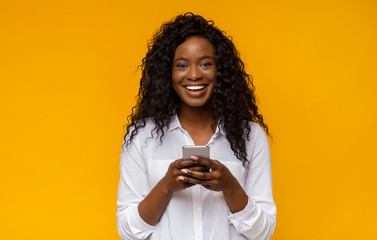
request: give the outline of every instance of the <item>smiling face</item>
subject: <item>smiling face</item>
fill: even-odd
[[[181,100],[181,105],[184,104],[191,107],[203,107],[208,103],[212,95],[215,83],[216,75],[216,64],[214,56],[214,47],[208,39],[198,36],[193,36],[188,38],[180,45],[176,49],[173,61],[172,72],[172,84],[174,89],[180,98]]]

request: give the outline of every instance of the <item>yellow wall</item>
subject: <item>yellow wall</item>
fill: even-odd
[[[364,239],[377,239],[377,180],[377,158],[375,152],[377,129],[377,2],[368,0],[338,1],[319,0],[315,1],[288,0],[284,1],[139,1],[105,0],[101,1],[1,0],[0,5],[0,107],[1,111],[0,190],[0,239],[34,239],[38,240],[63,239],[118,239],[115,219],[119,156],[125,120],[135,102],[140,73],[135,71],[146,51],[146,43],[161,23],[189,10],[215,20],[216,24],[232,36],[249,71],[254,77],[259,104],[274,137],[272,144],[274,193],[278,211],[277,225],[273,240]]]

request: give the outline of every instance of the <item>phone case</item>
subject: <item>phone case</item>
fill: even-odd
[[[187,145],[182,147],[183,157],[183,159],[191,159],[191,156],[196,156],[208,159],[210,159],[210,148],[207,146],[206,146]]]

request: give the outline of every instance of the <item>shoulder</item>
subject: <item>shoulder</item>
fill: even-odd
[[[248,139],[246,139],[246,145],[247,151],[253,155],[263,149],[265,149],[269,151],[269,143],[267,135],[262,127],[258,124],[254,122],[249,122],[248,124],[250,127],[250,132],[248,136]]]
[[[123,144],[123,148],[126,148],[132,146],[140,146],[148,139],[152,139],[153,137],[153,133],[151,133],[155,130],[156,126],[153,120],[154,119],[147,118],[144,122],[138,123],[137,126],[133,125],[129,127],[125,136]]]
[[[248,136],[250,140],[255,139],[267,139],[267,136],[265,132],[262,127],[258,124],[254,122],[250,121],[249,120],[248,124],[250,128],[250,132]]]
[[[153,120],[153,119],[148,118],[146,119],[145,120],[145,125],[143,122],[139,123],[137,123],[137,127],[134,125],[129,127],[129,128],[127,131],[127,138],[124,140],[128,140],[131,134],[135,132],[136,136],[135,134],[134,138],[145,138],[147,134],[149,136],[150,136],[152,131],[154,130],[156,126]]]

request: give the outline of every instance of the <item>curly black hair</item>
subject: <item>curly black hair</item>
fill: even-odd
[[[169,126],[172,116],[176,114],[180,103],[180,99],[174,90],[172,84],[172,64],[176,48],[191,36],[201,36],[208,39],[213,45],[215,49],[214,54],[217,68],[216,75],[216,82],[211,102],[214,122],[220,124],[224,129],[226,136],[235,155],[245,166],[248,162],[245,144],[245,139],[249,140],[250,127],[248,121],[257,122],[269,136],[268,127],[263,121],[263,117],[258,111],[254,94],[255,88],[250,75],[245,72],[245,67],[230,37],[216,27],[213,21],[208,21],[201,16],[190,13],[177,16],[173,21],[163,24],[159,30],[148,44],[148,51],[140,66],[142,71],[137,104],[132,108],[132,112],[128,119],[127,132],[124,137],[126,145],[130,144],[139,129],[144,127],[147,119],[152,119],[156,125],[152,132],[155,131],[161,142],[164,135],[164,129]]]

